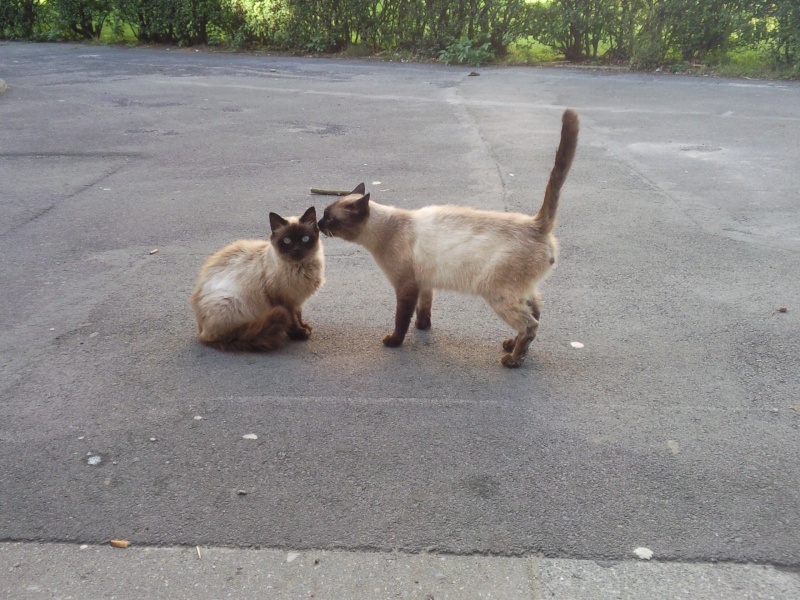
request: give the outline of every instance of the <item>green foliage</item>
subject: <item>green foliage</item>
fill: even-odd
[[[65,39],[99,39],[105,22],[112,11],[112,0],[49,0],[48,4],[54,15],[53,22],[53,35]]]
[[[214,20],[222,21],[222,9],[218,0],[111,0],[115,4],[117,17],[130,26],[138,40],[142,42],[170,43],[182,45],[205,44],[209,39],[209,32]],[[85,0],[74,0],[80,2]]]
[[[559,57],[559,53],[549,46],[545,45],[531,37],[524,37],[516,40],[508,46],[508,60],[512,63],[540,63],[552,61]]]
[[[38,0],[3,0],[0,4],[0,39],[37,39],[42,30],[43,23],[46,6],[41,4]]]
[[[563,54],[567,60],[575,62],[590,58],[597,59],[600,46],[612,40],[612,32],[620,28],[620,2],[616,0],[554,0],[548,3],[540,3],[533,6],[531,18],[531,35]]]
[[[779,64],[793,66],[795,75],[800,74],[800,4],[797,0],[791,1],[784,1],[774,2],[762,2],[763,12],[767,19],[767,25],[759,39],[767,44],[771,55]]]
[[[748,0],[663,0],[663,17],[666,22],[665,33],[684,61],[702,60],[710,51],[725,51],[732,41],[732,34],[752,17]]]
[[[230,46],[237,49],[252,45],[269,45],[273,39],[273,35],[277,28],[279,14],[272,0],[220,0],[216,21],[216,26],[223,32]]]
[[[471,41],[466,39],[462,39],[451,43],[443,50],[439,54],[438,59],[448,65],[455,64],[467,64],[473,66],[479,66],[491,61],[495,58],[494,52],[490,48],[490,43],[487,42],[476,48]]]
[[[23,39],[107,39],[110,31],[119,38],[134,36],[138,41],[184,45],[201,44],[226,44],[231,48],[264,47],[303,52],[344,52],[361,55],[382,51],[389,56],[436,57],[449,64],[480,64],[505,57],[511,48],[513,57],[531,61],[534,47],[538,56],[562,55],[569,61],[627,62],[636,68],[676,68],[709,64],[732,66],[728,56],[749,50],[779,70],[800,75],[800,0],[191,0],[0,0],[0,38]]]

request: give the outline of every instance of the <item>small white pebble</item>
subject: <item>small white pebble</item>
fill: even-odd
[[[584,348],[584,344],[580,342],[574,341],[569,344],[574,348],[579,349]]]
[[[256,434],[251,433],[249,434],[242,435],[243,439],[251,440],[255,440],[259,438],[258,437]]]
[[[84,550],[88,548],[88,546],[87,544],[83,544],[79,546],[80,550]]]
[[[645,547],[638,547],[633,551],[640,559],[645,560],[650,560],[653,556],[654,552],[650,549]]]
[[[295,552],[291,552],[287,554],[287,563],[291,563],[292,562],[299,557],[299,553]]]
[[[194,420],[199,421],[199,420],[203,420],[203,417],[200,415],[196,415],[195,417],[194,415]]]

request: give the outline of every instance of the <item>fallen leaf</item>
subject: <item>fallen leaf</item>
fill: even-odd
[[[111,546],[117,548],[128,548],[130,544],[129,540],[113,539],[110,542]]]

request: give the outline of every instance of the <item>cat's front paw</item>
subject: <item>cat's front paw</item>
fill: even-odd
[[[505,367],[512,368],[518,368],[522,365],[524,361],[524,356],[518,359],[514,358],[512,354],[506,354],[501,358],[501,362]]]
[[[292,327],[287,330],[287,334],[290,339],[300,341],[309,339],[311,331],[311,328],[307,326],[308,327]]]
[[[392,348],[399,347],[403,341],[403,337],[397,337],[393,334],[387,334],[382,340],[384,345]]]

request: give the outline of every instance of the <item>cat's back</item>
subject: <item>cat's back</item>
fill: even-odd
[[[416,242],[421,250],[438,254],[445,251],[462,251],[468,255],[478,252],[484,253],[512,242],[518,243],[523,240],[535,241],[537,237],[536,223],[533,218],[522,214],[487,211],[451,205],[436,205],[422,208],[414,212],[413,222]]]
[[[541,235],[534,218],[523,214],[486,211],[450,205],[424,207],[413,212],[414,234],[413,250],[415,266],[419,277],[431,286],[472,292],[480,281],[488,280],[494,271],[514,256],[527,256],[534,260],[552,253],[549,236]]]
[[[268,242],[261,240],[254,240],[244,239],[235,241],[214,253],[205,260],[204,268],[233,268],[245,266],[260,259],[269,248]]]

